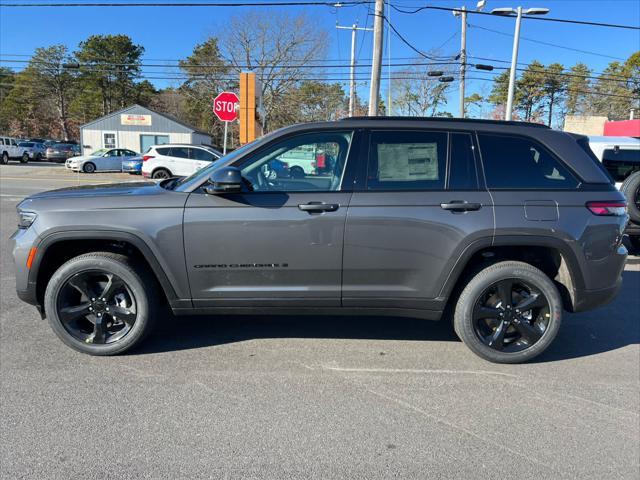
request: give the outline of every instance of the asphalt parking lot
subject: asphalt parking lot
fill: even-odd
[[[20,302],[15,295],[12,261],[6,242],[15,228],[15,205],[25,196],[38,191],[100,181],[136,180],[126,174],[76,175],[56,166],[0,166],[1,223],[0,328],[0,475],[4,478],[257,478],[474,478],[551,478],[638,479],[640,472],[640,257],[629,257],[622,292],[613,303],[596,311],[566,316],[554,345],[534,362],[523,365],[493,365],[474,356],[456,337],[448,323],[396,318],[298,317],[184,318],[164,321],[154,336],[130,355],[108,358],[89,357],[68,349],[56,338],[34,308]]]

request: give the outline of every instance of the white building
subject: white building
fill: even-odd
[[[211,137],[206,133],[198,130],[168,115],[160,113],[136,104],[92,121],[80,127],[80,142],[82,146],[82,153],[87,154],[102,148],[123,148],[143,153],[152,145],[168,143],[202,144],[211,145]]]

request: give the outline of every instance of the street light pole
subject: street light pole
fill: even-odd
[[[374,29],[361,27],[357,27],[357,24],[354,24],[350,27],[336,25],[336,29],[341,29],[352,30],[351,41],[351,50],[350,73],[349,103],[349,115],[351,118],[354,114],[355,108],[355,77],[356,55],[356,34],[357,30],[367,31],[371,31]]]
[[[519,44],[520,28],[522,16],[522,7],[518,6],[516,10],[517,14],[514,37],[510,73],[509,79],[507,103],[505,115],[505,120],[512,120],[512,113],[515,89],[515,84],[517,63]]]
[[[516,23],[514,35],[511,65],[509,79],[507,103],[505,114],[505,120],[511,120],[512,116],[513,104],[515,92],[515,84],[519,42],[521,22],[523,13],[527,15],[543,15],[548,13],[550,9],[544,8],[530,8],[523,12],[522,6],[518,6],[516,9],[510,8],[497,8],[492,10],[491,13],[496,15],[511,16],[516,15]]]

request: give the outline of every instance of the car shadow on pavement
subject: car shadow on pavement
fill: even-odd
[[[191,316],[163,318],[152,336],[130,354],[135,355],[200,348],[239,342],[255,339],[280,338],[297,338],[432,341],[459,342],[450,320],[434,321],[402,317],[312,316],[299,315],[279,316],[260,315],[256,316]],[[533,360],[534,363],[547,362],[588,356],[621,348],[628,345],[640,343],[640,271],[625,271],[622,291],[617,298],[607,306],[593,311],[577,314],[565,314],[558,337],[545,353]]]
[[[632,271],[626,270],[623,276],[623,285],[617,297],[609,304],[593,311],[574,314],[565,314],[561,328],[555,340],[548,350],[532,361],[536,363],[540,363],[588,356],[618,349],[630,345],[640,345],[640,271]]]
[[[450,321],[432,321],[420,319],[396,317],[348,316],[260,315],[256,316],[188,316],[163,319],[153,335],[131,354],[155,353],[219,345],[255,339],[282,338],[292,338],[390,340],[458,341]],[[176,329],[176,322],[180,322],[180,327]]]

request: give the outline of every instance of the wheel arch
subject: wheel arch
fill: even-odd
[[[53,233],[40,241],[37,246],[37,254],[29,272],[29,284],[33,286],[38,305],[43,305],[44,292],[48,281],[56,270],[64,263],[75,256],[94,251],[107,251],[117,253],[125,253],[139,261],[148,268],[158,282],[169,305],[180,305],[186,301],[178,298],[175,287],[153,252],[143,240],[135,235],[127,232],[103,231],[74,231]]]
[[[582,275],[579,262],[574,253],[566,243],[559,239],[553,237],[539,236],[496,236],[492,240],[487,238],[478,240],[467,247],[454,266],[440,292],[440,297],[447,300],[447,309],[451,309],[455,305],[455,301],[466,284],[478,271],[498,262],[507,260],[522,261],[542,270],[556,285],[559,289],[562,297],[564,309],[573,312],[575,303],[575,290],[584,288],[584,279]]]

